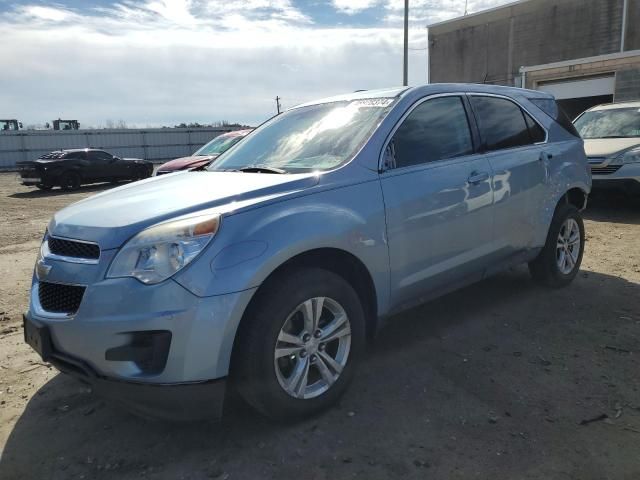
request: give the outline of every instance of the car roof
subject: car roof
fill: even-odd
[[[372,90],[361,90],[350,93],[328,97],[304,103],[291,108],[298,108],[312,105],[342,101],[350,101],[377,98],[393,98],[411,94],[426,95],[451,92],[484,93],[497,94],[501,94],[513,96],[523,96],[534,98],[546,98],[553,99],[553,96],[545,92],[512,87],[481,84],[455,83],[436,83],[412,87],[396,87]]]
[[[634,102],[628,102],[614,103],[598,105],[589,109],[588,111],[595,111],[612,110],[626,108],[640,108],[640,101],[636,101]]]
[[[76,149],[64,149],[58,150],[66,153],[79,152],[98,151],[104,151],[100,149],[90,148],[78,148]]]

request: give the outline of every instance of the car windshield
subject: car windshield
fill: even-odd
[[[394,99],[388,98],[374,98],[349,101],[343,101],[312,105],[293,109],[271,119],[253,133],[237,147],[229,151],[207,169],[211,171],[252,169],[286,173],[298,173],[333,169],[349,161],[363,145],[389,110]]]
[[[232,146],[238,142],[244,136],[227,136],[223,134],[213,139],[213,140],[206,144],[194,153],[194,156],[200,156],[217,155],[222,153],[228,150]]]
[[[574,124],[581,136],[586,139],[607,138],[623,138],[640,137],[640,108],[625,108],[606,110],[592,111],[586,112],[577,119]]]

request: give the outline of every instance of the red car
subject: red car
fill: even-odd
[[[204,166],[208,164],[235,144],[251,132],[252,128],[243,130],[237,130],[219,135],[195,152],[192,156],[179,158],[162,164],[157,170],[156,175],[160,175],[193,168]]]

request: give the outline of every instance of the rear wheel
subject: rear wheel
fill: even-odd
[[[331,406],[344,393],[353,374],[354,367],[364,348],[365,334],[364,313],[358,296],[352,287],[341,277],[329,271],[308,268],[293,271],[265,286],[250,309],[239,333],[239,343],[235,358],[234,380],[240,393],[248,403],[267,416],[283,420],[292,420],[319,412]]]
[[[557,208],[548,234],[545,246],[536,259],[529,263],[529,268],[533,278],[544,285],[555,288],[566,286],[574,279],[579,270],[583,255],[585,239],[583,220],[579,210],[571,204],[563,204]]]
[[[79,174],[75,172],[65,172],[60,178],[60,185],[63,190],[76,190],[80,188],[81,184],[81,179]]]

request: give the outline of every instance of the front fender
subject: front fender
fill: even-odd
[[[354,185],[323,191],[257,208],[237,214],[224,217],[217,237],[203,255],[174,279],[197,296],[219,295],[251,289],[261,285],[273,271],[290,259],[305,252],[321,248],[334,248],[350,253],[360,260],[370,272],[377,293],[379,313],[385,311],[388,303],[389,289],[389,267],[385,231],[384,207],[378,179]]]

